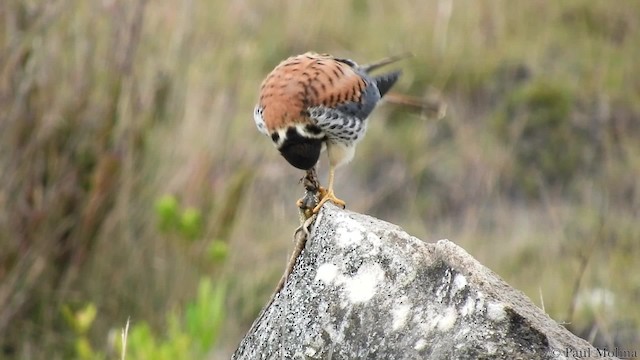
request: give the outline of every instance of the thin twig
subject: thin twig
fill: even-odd
[[[127,321],[125,327],[122,331],[121,337],[122,341],[121,360],[125,360],[127,343],[128,333],[130,322],[130,318],[127,318]]]

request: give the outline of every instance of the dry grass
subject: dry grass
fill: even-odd
[[[58,0],[45,2],[10,0],[0,3],[0,269],[0,357],[68,358],[70,336],[59,316],[61,304],[95,303],[100,311],[92,333],[95,344],[104,344],[108,329],[120,327],[128,317],[162,328],[165,310],[179,306],[191,296],[202,273],[226,277],[233,284],[228,301],[228,323],[219,345],[223,352],[233,349],[280,276],[297,222],[294,200],[303,193],[297,182],[302,174],[287,165],[255,129],[251,116],[259,81],[281,58],[312,49],[366,61],[411,50],[416,56],[400,64],[405,72],[396,90],[419,97],[436,95],[447,100],[448,114],[442,121],[390,103],[379,107],[354,162],[338,172],[336,188],[351,209],[395,222],[425,240],[452,239],[533,299],[543,297],[547,313],[600,344],[638,348],[640,276],[636,270],[640,249],[640,141],[640,81],[636,61],[640,56],[640,7],[635,1],[621,1],[614,8],[608,1],[520,2],[493,0],[462,3],[445,0],[372,3],[358,0],[325,2]],[[165,193],[175,194],[183,205],[198,209],[205,219],[203,236],[190,244],[158,230],[152,203]],[[202,249],[214,239],[229,242],[232,251],[224,267],[214,266],[201,256]],[[554,156],[528,158],[527,145],[576,153],[571,163],[557,164]],[[541,92],[549,86],[570,104],[566,116],[557,116],[556,97]],[[600,288],[613,293],[613,306],[591,295]],[[553,124],[539,131],[526,127],[534,117]],[[564,174],[560,180],[543,170],[550,163]]]

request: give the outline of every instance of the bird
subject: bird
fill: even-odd
[[[378,75],[371,75],[372,71],[405,57],[406,55],[392,56],[368,65],[359,65],[353,60],[312,52],[287,58],[278,64],[266,77],[260,87],[258,102],[254,109],[254,120],[258,130],[270,138],[276,148],[288,163],[298,169],[309,171],[315,168],[321,154],[326,151],[329,162],[328,189],[320,188],[320,200],[313,210],[316,214],[326,202],[330,201],[344,208],[346,203],[335,196],[334,187],[335,169],[353,160],[357,143],[364,137],[367,127],[367,119],[381,99],[399,79],[401,71],[397,70]]]

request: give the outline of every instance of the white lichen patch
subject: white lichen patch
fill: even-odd
[[[342,248],[349,246],[354,246],[359,244],[363,239],[363,232],[360,225],[352,221],[348,221],[349,226],[341,226],[336,229],[336,235],[337,245]]]
[[[487,355],[494,355],[496,354],[498,349],[496,344],[492,343],[487,343],[485,347]]]
[[[393,307],[391,311],[392,317],[392,329],[395,331],[400,329],[405,326],[410,315],[411,305],[407,303],[406,298],[397,302]]]
[[[379,264],[373,263],[375,264],[363,264],[358,270],[357,274],[352,277],[345,277],[343,281],[348,299],[353,303],[359,303],[368,301],[375,295],[378,284],[384,279],[384,272]]]
[[[448,307],[437,323],[437,329],[442,332],[450,331],[454,326],[458,316],[456,310],[452,307]]]
[[[454,278],[452,284],[452,289],[454,294],[458,292],[464,288],[468,283],[466,279],[463,275],[459,274],[457,274]]]
[[[423,349],[424,349],[427,344],[427,341],[423,338],[421,338],[417,340],[414,346],[414,349],[419,351]]]
[[[371,251],[370,250],[370,255],[374,256],[378,254],[381,246],[382,246],[382,240],[380,237],[373,233],[367,233],[367,241],[370,242],[373,247]]]
[[[419,325],[423,332],[428,333],[435,331],[446,332],[451,330],[455,324],[458,318],[458,314],[455,307],[448,307],[440,311],[436,311],[434,316],[427,322]]]
[[[475,296],[474,302],[475,304],[475,311],[484,311],[486,302],[484,294],[482,292],[478,291]]]
[[[329,263],[324,263],[318,267],[316,275],[314,281],[322,281],[326,285],[330,285],[335,281],[338,274],[338,268],[336,265]]]
[[[359,268],[355,276],[349,276],[342,273],[343,269],[332,263],[324,263],[318,267],[314,281],[320,281],[326,285],[343,286],[345,296],[344,301],[340,304],[344,308],[349,303],[361,303],[369,300],[375,295],[378,286],[384,279],[384,271],[378,263],[369,264],[365,263]]]
[[[490,303],[486,305],[487,313],[487,317],[493,321],[497,322],[501,321],[505,319],[507,314],[506,314],[504,306],[502,303]]]
[[[467,298],[464,304],[460,309],[460,313],[462,316],[466,316],[471,314],[476,311],[475,310],[475,303],[476,303],[475,299],[471,297],[467,297]]]
[[[316,356],[317,355],[317,351],[315,348],[308,346],[304,349],[304,354],[306,357],[310,357],[312,358]]]

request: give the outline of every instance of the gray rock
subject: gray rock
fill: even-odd
[[[427,243],[409,235],[399,227],[368,216],[342,210],[330,205],[324,207],[313,225],[306,245],[285,285],[242,341],[232,358],[237,359],[545,359],[606,358],[606,354],[574,335],[551,319],[522,293],[511,287],[458,246],[447,240]]]

